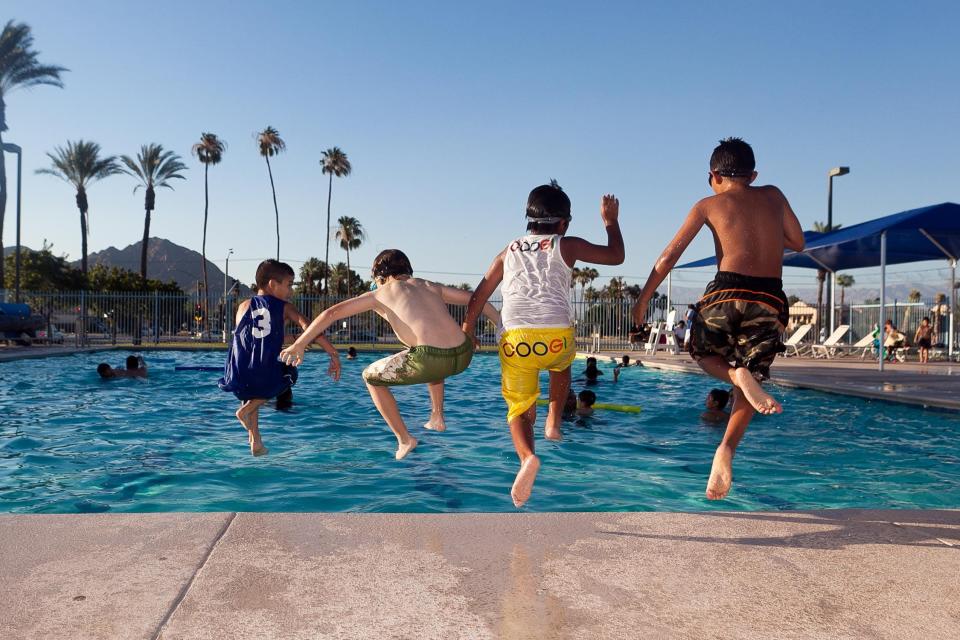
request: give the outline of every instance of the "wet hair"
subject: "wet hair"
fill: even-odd
[[[131,369],[136,369],[140,368],[140,365],[138,357],[134,355],[129,355],[126,359],[126,369],[130,370]]]
[[[586,406],[591,407],[596,401],[596,394],[592,391],[588,390],[584,390],[579,393],[578,397],[581,403]]]
[[[625,353],[622,357],[621,362],[624,364],[629,364],[630,360],[630,356],[626,354]]]
[[[926,316],[922,318],[922,321],[925,321],[929,323],[930,321],[929,317],[926,317]]]
[[[272,259],[268,259],[259,264],[256,272],[255,281],[258,289],[265,289],[270,280],[280,281],[284,276],[291,277],[295,277],[295,273],[292,267],[286,263]]]
[[[750,178],[755,168],[755,159],[753,151],[749,144],[740,138],[730,137],[720,141],[719,145],[713,150],[710,160],[710,170],[724,177],[731,177]]]
[[[588,357],[586,360],[587,367],[594,367],[594,369],[597,365],[597,359],[594,357]]]
[[[380,252],[374,260],[371,270],[374,279],[386,279],[392,276],[394,277],[403,275],[412,276],[413,272],[411,264],[407,256],[401,251],[397,249],[389,249]]]
[[[100,363],[97,367],[97,373],[103,378],[107,378],[112,376],[110,376],[112,369],[110,365],[106,363]]]
[[[708,394],[717,404],[719,409],[724,409],[728,403],[730,394],[726,390],[714,388]]]
[[[550,184],[541,185],[533,189],[529,194],[526,207],[527,231],[539,234],[550,234],[559,232],[561,225],[571,219],[571,204],[569,198],[554,179]],[[541,222],[536,219],[546,219]]]
[[[347,352],[349,357],[355,357],[357,354],[356,348],[352,346],[350,347],[349,347]]]

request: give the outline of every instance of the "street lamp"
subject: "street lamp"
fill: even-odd
[[[20,283],[21,261],[21,186],[22,164],[22,148],[18,145],[11,143],[4,143],[2,146],[2,151],[17,154],[17,191],[16,214],[16,238],[15,261],[15,302],[20,303]],[[3,283],[0,281],[0,289],[3,289]]]
[[[234,252],[231,247],[228,251],[225,262],[224,292],[223,299],[222,339],[225,344],[228,339],[228,321],[227,300],[229,273],[229,258]]]
[[[833,231],[832,216],[833,207],[832,203],[833,197],[833,177],[842,176],[850,173],[850,168],[845,166],[840,166],[828,170],[828,199],[827,222],[827,231]],[[833,304],[835,299],[835,274],[831,274],[831,285],[827,292],[828,298],[828,303],[827,308],[830,309],[830,334],[832,335],[835,328],[835,316]]]

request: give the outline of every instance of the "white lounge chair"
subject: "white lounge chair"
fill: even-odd
[[[652,325],[648,339],[644,346],[644,353],[647,355],[651,355],[655,353],[661,333],[661,323],[657,322]]]
[[[839,355],[843,356],[861,351],[861,359],[872,352],[875,336],[871,334],[867,334],[852,345],[841,345],[839,344],[834,347],[835,355]]]
[[[661,347],[660,342],[660,337],[666,334],[666,345],[663,347],[675,354],[679,353],[676,340],[672,328],[676,318],[676,310],[671,310],[668,314],[666,321],[655,323],[651,330],[650,336],[645,346],[645,354],[652,355]]]
[[[839,325],[827,339],[821,344],[817,344],[811,345],[811,353],[816,358],[831,358],[837,353],[839,344],[849,329],[849,325]]]
[[[676,335],[674,329],[676,322],[677,311],[673,308],[668,314],[667,319],[664,324],[663,330],[666,332],[666,346],[665,348],[675,355],[680,354],[680,349],[676,339]]]
[[[784,355],[787,356],[798,356],[802,355],[802,351],[807,348],[800,343],[814,326],[811,324],[805,324],[799,326],[784,344],[786,348]]]

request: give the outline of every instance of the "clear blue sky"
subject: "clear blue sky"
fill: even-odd
[[[625,3],[495,2],[173,2],[153,3],[5,0],[3,16],[31,24],[42,62],[66,65],[65,90],[43,87],[7,95],[8,140],[25,147],[23,244],[38,248],[45,238],[74,259],[80,255],[79,218],[69,185],[32,171],[48,164],[44,153],[77,138],[98,141],[107,153],[133,155],[143,143],[158,142],[180,153],[190,167],[188,180],[159,193],[151,233],[200,250],[203,203],[203,169],[188,153],[202,131],[216,132],[230,145],[221,165],[211,169],[208,257],[219,263],[232,246],[231,274],[250,282],[256,263],[274,254],[274,219],[266,168],[255,147],[254,132],[272,124],[288,142],[288,152],[273,161],[281,221],[282,256],[296,267],[309,256],[324,256],[326,184],[318,163],[321,151],[336,144],[349,154],[355,173],[334,183],[333,216],[355,215],[369,232],[369,242],[352,256],[353,265],[366,268],[381,248],[402,248],[420,274],[447,282],[476,282],[497,251],[523,229],[523,208],[529,188],[555,177],[573,199],[572,234],[601,240],[598,206],[602,192],[618,194],[628,255],[623,267],[599,269],[602,275],[642,280],[692,204],[706,194],[707,159],[718,138],[738,134],[755,146],[761,183],[775,183],[788,195],[805,229],[826,218],[826,171],[837,164],[850,165],[853,173],[835,180],[835,221],[849,224],[912,207],[960,199],[960,45],[956,36],[960,7],[956,2],[743,2]],[[91,187],[91,251],[137,242],[143,232],[142,194],[132,195],[133,178],[120,175]],[[684,256],[694,260],[714,250],[706,229]],[[4,244],[14,244],[12,201],[5,222]],[[813,275],[796,271],[787,282],[811,282]],[[331,259],[344,258],[334,244]]]

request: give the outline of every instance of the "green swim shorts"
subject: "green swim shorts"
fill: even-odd
[[[363,379],[369,384],[376,386],[394,386],[438,382],[446,378],[460,373],[465,370],[471,361],[474,350],[473,342],[466,336],[462,345],[452,348],[441,348],[423,345],[412,347],[374,362],[363,371]]]

